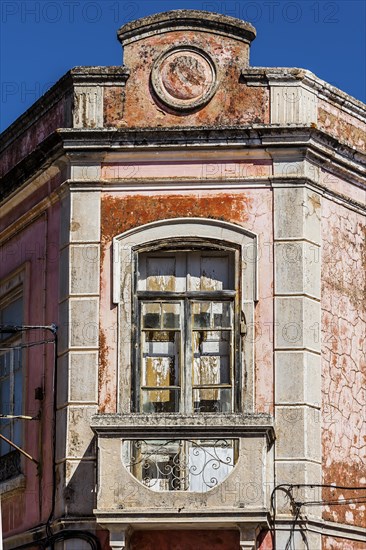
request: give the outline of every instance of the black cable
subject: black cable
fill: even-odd
[[[344,489],[342,490],[365,490],[366,486],[361,487],[355,486],[356,487],[349,486],[345,486],[330,484],[283,484],[283,486],[285,486],[295,488],[299,488],[303,487],[314,488],[314,487],[321,488]],[[281,485],[277,486],[281,488]]]
[[[57,402],[57,377],[58,343],[58,339],[57,330],[54,333],[54,358],[53,381],[53,414],[52,437],[52,443],[53,447],[52,452],[52,501],[51,510],[48,518],[46,524],[46,532],[48,537],[52,537],[53,533],[52,534],[51,523],[54,516],[55,509],[56,493],[56,424]],[[51,543],[52,550],[54,547],[53,543]]]
[[[296,507],[296,513],[291,526],[289,538],[286,544],[285,549],[286,550],[291,550],[292,544],[292,540],[293,540],[297,522],[298,519],[300,514],[300,507]]]
[[[6,349],[20,349],[27,348],[50,343],[54,343],[54,342],[53,338],[52,340],[44,340],[32,342],[21,344],[13,345],[9,344],[4,346],[0,344],[0,348],[1,350]]]
[[[365,486],[361,487],[357,486],[345,486],[330,484],[280,484],[275,486],[271,494],[270,503],[272,515],[271,520],[271,532],[275,534],[276,519],[275,495],[277,491],[283,491],[289,499],[291,507],[293,511],[294,518],[291,525],[289,538],[285,546],[285,550],[291,550],[295,531],[299,518],[301,519],[300,513],[303,506],[336,505],[346,505],[358,503],[366,503],[366,495],[362,495],[354,498],[346,498],[335,500],[326,500],[297,502],[294,498],[293,493],[293,489],[300,488],[322,488],[339,489],[345,491],[356,491],[361,490],[365,491]],[[301,536],[307,548],[308,548],[308,542],[303,528],[300,524],[299,528]]]
[[[29,548],[33,548],[36,546],[43,550],[47,550],[47,548],[51,547],[56,543],[65,540],[80,539],[85,541],[90,544],[91,550],[102,550],[100,542],[98,538],[93,534],[87,531],[77,530],[65,529],[49,537],[48,536],[36,541],[34,541],[17,546],[14,550],[21,550]]]
[[[332,500],[327,501],[325,500],[318,501],[300,502],[301,506],[309,506],[330,505],[346,505],[356,503],[366,503],[366,496],[363,496],[358,498],[352,499],[353,498],[348,499]]]

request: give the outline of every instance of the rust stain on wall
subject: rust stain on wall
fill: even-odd
[[[109,386],[111,381],[109,372],[108,371],[108,346],[104,330],[101,329],[99,335],[99,358],[98,381],[98,393],[99,413],[106,413],[115,412],[115,400]]]
[[[125,94],[124,87],[114,86],[109,87],[104,87],[104,96],[103,100],[104,104],[104,124],[106,127],[111,126],[119,126],[123,125]]]
[[[151,196],[137,195],[118,198],[110,195],[103,195],[101,211],[102,229],[102,241],[104,245],[111,241],[114,236],[134,227],[158,220],[182,217],[202,217],[234,222],[243,224],[248,218],[248,213],[252,204],[252,199],[242,194],[222,194],[201,196],[193,195],[161,195]]]
[[[365,546],[363,542],[352,541],[343,538],[327,537],[323,537],[322,542],[323,542],[322,546],[323,550],[364,550]]]

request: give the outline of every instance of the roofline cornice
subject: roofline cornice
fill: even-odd
[[[311,154],[313,159],[328,170],[335,168],[346,175],[350,182],[360,186],[366,186],[366,154],[340,143],[337,139],[322,131],[310,126],[291,125],[287,127],[270,125],[254,125],[249,127],[211,128],[177,128],[105,130],[101,129],[86,130],[82,129],[59,129],[47,138],[28,156],[3,177],[0,188],[0,200],[4,199],[16,191],[38,172],[42,171],[59,157],[65,154],[106,153],[134,150],[138,151],[167,150],[209,150],[213,148],[228,149],[263,150],[273,158],[277,155],[282,156],[295,148],[303,150],[303,156]]]
[[[319,98],[334,104],[364,122],[366,122],[366,104],[334,86],[321,79],[310,71],[302,68],[266,67],[248,67],[241,70],[241,76],[244,82],[249,86],[288,86],[301,84],[305,87],[314,91]]]
[[[76,67],[70,70],[64,75],[26,111],[18,118],[6,129],[0,135],[0,154],[13,142],[23,134],[42,116],[43,116],[59,102],[63,97],[73,93],[73,89],[77,86],[106,85],[117,85],[119,84],[124,86],[129,76],[130,72],[125,66],[109,66],[107,67]],[[70,117],[71,115],[71,104],[70,106]]]

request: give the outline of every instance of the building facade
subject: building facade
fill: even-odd
[[[0,488],[5,549],[36,548],[122,550],[174,549],[247,550],[259,549],[360,550],[365,547],[365,314],[365,186],[366,106],[303,69],[250,67],[249,54],[255,30],[249,23],[214,13],[181,10],[159,14],[128,23],[117,32],[124,49],[124,66],[74,68],[1,135],[0,389],[1,393]]]

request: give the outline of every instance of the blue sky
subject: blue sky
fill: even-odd
[[[363,101],[366,97],[366,0],[296,0],[219,1],[159,0],[138,1],[116,0],[1,0],[0,5],[0,72],[1,91],[0,104],[1,130],[5,129],[33,103],[70,68],[80,65],[119,65],[122,59],[121,47],[116,38],[116,30],[126,22],[154,13],[174,9],[203,9],[231,15],[251,22],[257,28],[257,38],[252,45],[251,56],[251,66],[264,66],[302,67],[310,70],[323,79]]]

